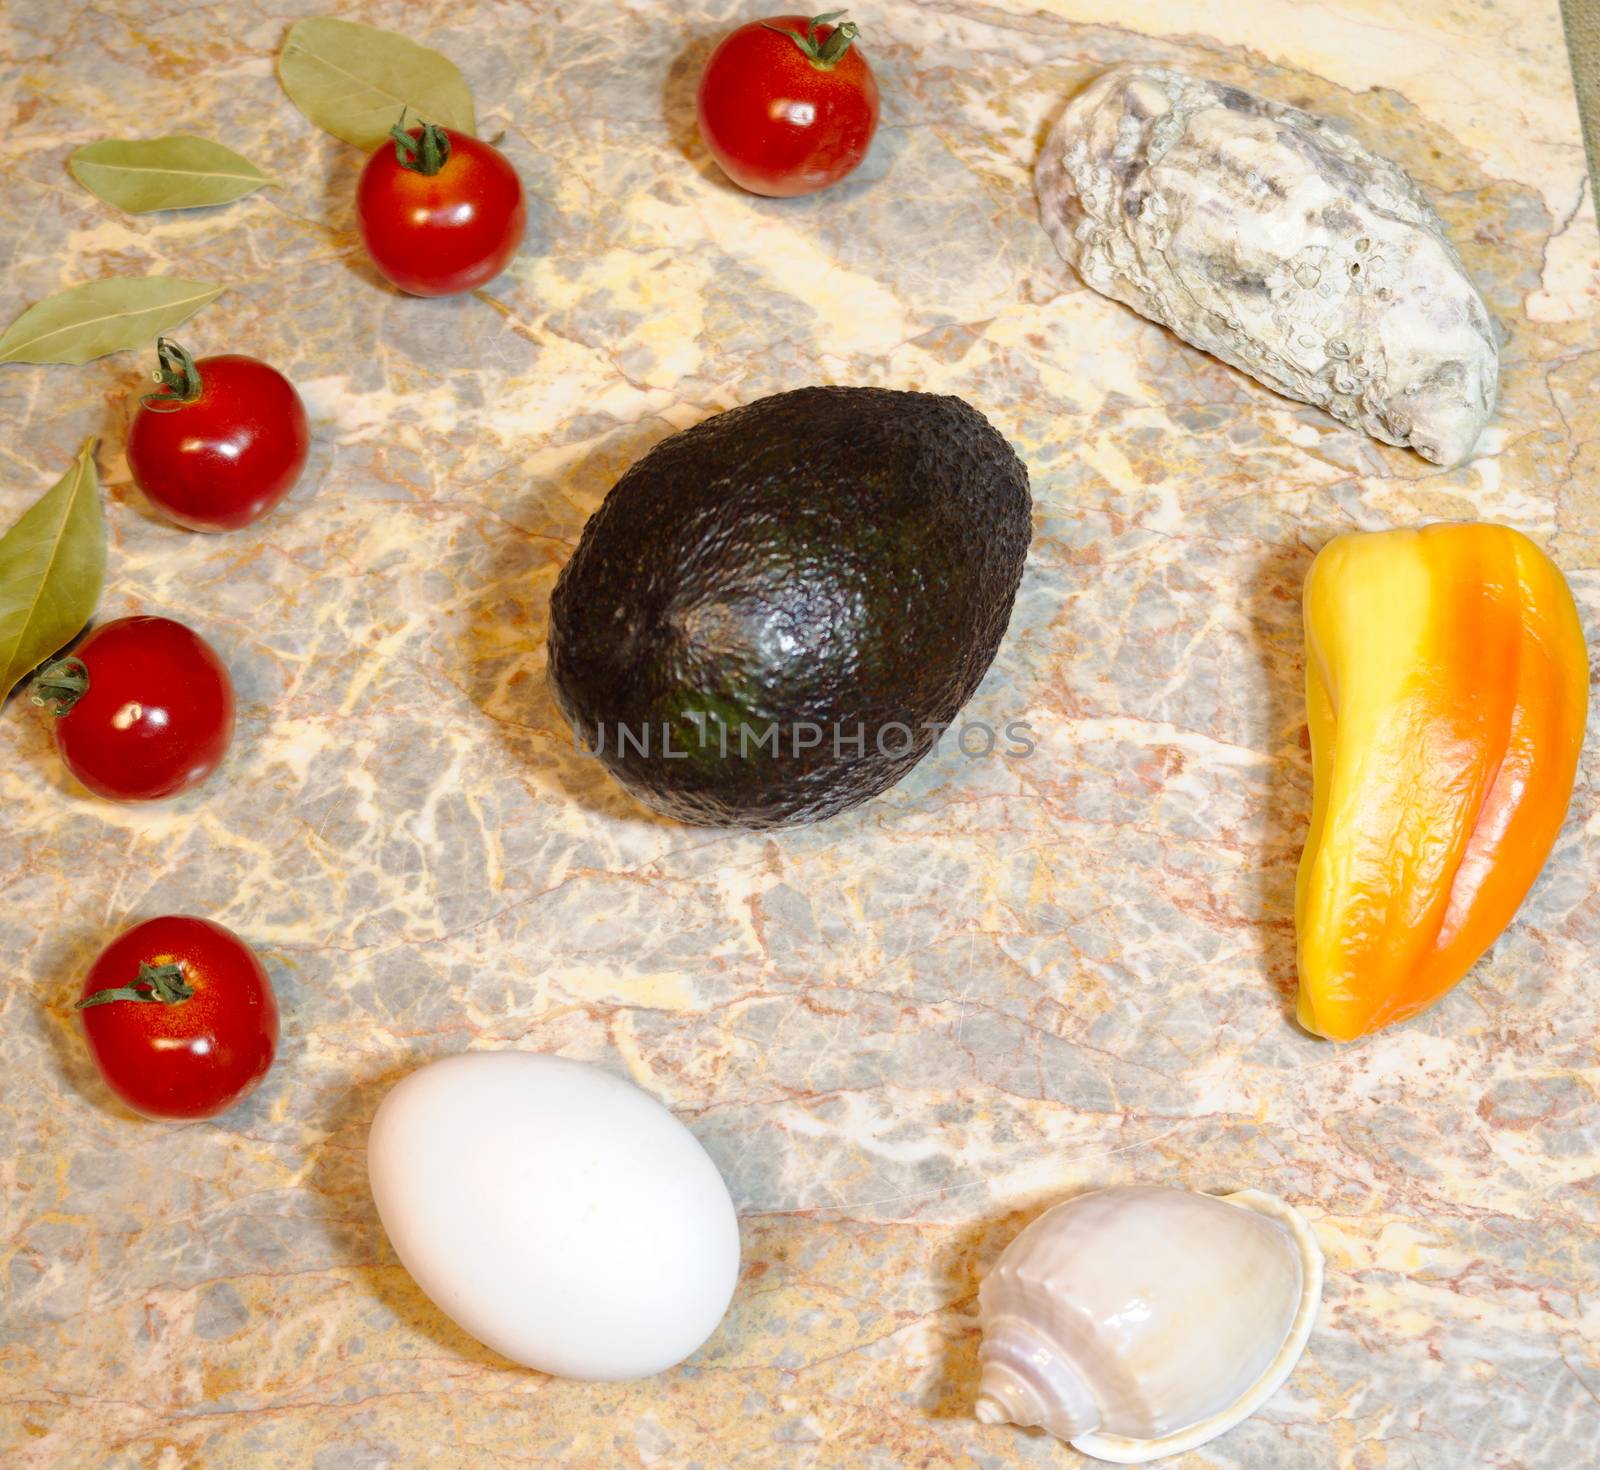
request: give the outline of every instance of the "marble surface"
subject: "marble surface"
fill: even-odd
[[[67,284],[117,271],[177,270],[233,283],[180,340],[269,357],[299,383],[316,423],[310,473],[262,527],[216,540],[159,524],[130,485],[120,442],[145,361],[0,368],[0,519],[7,523],[99,432],[112,542],[103,617],[141,609],[188,619],[224,651],[242,697],[238,734],[223,776],[172,806],[124,811],[89,799],[61,773],[40,712],[14,699],[0,723],[0,1455],[9,1470],[455,1466],[1012,1467],[1078,1463],[1051,1440],[973,1422],[976,1280],[1040,1205],[1093,1186],[1138,1181],[1275,1190],[1307,1213],[1329,1257],[1327,1304],[1307,1357],[1262,1415],[1176,1464],[1187,1470],[1576,1470],[1600,1442],[1599,743],[1592,735],[1564,836],[1520,917],[1466,984],[1419,1022],[1340,1050],[1292,1025],[1292,877],[1310,803],[1297,592],[1314,549],[1338,531],[1442,517],[1502,517],[1535,535],[1567,570],[1591,636],[1600,625],[1600,260],[1555,0],[1197,0],[880,3],[857,15],[885,94],[884,128],[859,178],[813,201],[757,201],[726,186],[693,136],[693,81],[737,5],[376,3],[340,12],[411,29],[458,60],[532,195],[528,241],[511,274],[473,299],[425,303],[385,290],[362,260],[349,206],[360,157],[307,125],[279,94],[271,62],[296,0],[224,6],[11,0],[0,17],[0,317]],[[649,818],[573,748],[542,681],[547,594],[585,519],[622,468],[653,441],[720,408],[814,380],[959,392],[1012,438],[1033,472],[1037,533],[1015,620],[970,718],[1032,723],[1038,749],[1026,760],[942,752],[880,801],[814,829],[761,837],[692,830]],[[1408,168],[1439,207],[1506,335],[1500,409],[1480,459],[1447,473],[1263,390],[1080,284],[1036,224],[1029,174],[1044,126],[1095,67],[1133,57],[1195,69],[1331,115]],[[501,1047],[552,1049],[627,1074],[678,1111],[723,1168],[743,1217],[744,1278],[724,1327],[685,1368],[639,1385],[581,1386],[514,1369],[456,1330],[416,1291],[381,1234],[365,1185],[364,1132],[384,1089],[428,1057]],[[279,1064],[251,1102],[210,1125],[159,1127],[121,1113],[95,1078],[66,1005],[97,948],[139,916],[204,912],[247,935],[268,962],[286,1018]],[[63,160],[81,142],[182,127],[214,135],[281,175],[284,187],[220,211],[125,219],[74,186]]]

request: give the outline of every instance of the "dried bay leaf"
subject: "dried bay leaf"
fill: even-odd
[[[319,17],[300,21],[290,28],[278,61],[279,76],[292,101],[314,124],[347,142],[370,151],[382,142],[405,109],[409,120],[426,121],[469,134],[476,130],[472,93],[458,69],[445,57],[398,34],[355,22]]]
[[[276,182],[244,157],[221,144],[193,135],[181,134],[146,140],[108,140],[81,147],[70,156],[68,167],[80,184],[101,199],[131,213],[213,206],[230,202]]]
[[[94,454],[96,439],[86,439],[67,474],[28,509],[0,541],[0,697],[4,697],[23,676],[68,643],[92,617],[102,589],[106,556],[105,531]]]
[[[223,286],[180,278],[158,277],[113,277],[76,286],[31,306],[0,337],[0,362],[55,363],[81,364],[108,353],[145,346],[222,294]]]

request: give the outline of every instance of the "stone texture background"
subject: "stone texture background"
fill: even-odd
[[[0,318],[63,286],[113,272],[177,271],[232,283],[180,340],[270,358],[298,382],[316,421],[312,468],[289,504],[253,531],[207,539],[159,524],[129,483],[120,443],[145,361],[0,368],[0,520],[8,524],[98,431],[112,538],[104,617],[149,610],[189,620],[225,652],[241,694],[240,728],[224,774],[172,806],[125,811],[86,798],[59,770],[40,712],[15,699],[0,720],[0,1455],[8,1467],[848,1467],[1069,1465],[1076,1456],[1042,1437],[973,1423],[976,1280],[1038,1207],[1080,1189],[1135,1180],[1276,1190],[1311,1217],[1330,1259],[1328,1300],[1309,1354],[1265,1413],[1181,1463],[1183,1470],[1574,1470],[1600,1437],[1600,1060],[1596,1050],[1600,743],[1592,739],[1562,842],[1520,917],[1466,984],[1420,1022],[1341,1050],[1292,1025],[1292,877],[1309,804],[1297,590],[1313,552],[1335,532],[1441,517],[1506,518],[1544,542],[1569,574],[1591,635],[1600,625],[1600,253],[1555,0],[1440,6],[1427,0],[880,3],[857,15],[886,96],[882,133],[858,179],[810,201],[758,201],[725,184],[694,137],[692,87],[711,44],[749,5],[371,3],[340,12],[412,31],[458,60],[531,193],[530,235],[514,270],[483,294],[445,303],[396,296],[363,263],[349,204],[361,157],[308,125],[280,94],[271,64],[296,0],[230,6],[19,0],[0,15]],[[1032,723],[1038,750],[1025,761],[942,752],[887,797],[825,826],[772,837],[697,831],[652,820],[574,751],[542,681],[547,594],[589,511],[647,444],[720,408],[814,380],[959,392],[1012,438],[1033,471],[1037,535],[1011,634],[969,717]],[[1067,94],[1104,63],[1138,57],[1196,69],[1329,114],[1407,167],[1439,207],[1506,335],[1501,410],[1479,460],[1447,473],[1274,396],[1080,285],[1037,226],[1029,174],[1041,134]],[[745,1277],[722,1331],[681,1371],[633,1386],[574,1385],[511,1368],[444,1321],[401,1271],[374,1217],[364,1180],[364,1129],[386,1087],[428,1057],[496,1046],[553,1049],[626,1073],[676,1109],[723,1167],[743,1216]],[[212,914],[260,948],[286,1013],[279,1064],[250,1103],[210,1125],[159,1127],[121,1113],[97,1081],[66,1006],[90,957],[121,926],[164,910]],[[284,187],[220,211],[124,219],[73,185],[63,160],[81,142],[185,127],[220,138],[282,176]]]

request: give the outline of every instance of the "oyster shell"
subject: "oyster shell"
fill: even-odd
[[[1095,290],[1110,295],[1283,394],[1317,405],[1343,422],[1444,465],[1467,458],[1495,405],[1499,354],[1491,319],[1435,213],[1403,170],[1309,112],[1220,84],[1137,63],[1108,70],[1068,105],[1047,139],[1035,173],[1043,223],[1060,252]]]
[[[1219,1198],[1171,1188],[1123,1186],[1070,1199],[1036,1219],[1011,1243],[979,1288],[981,1385],[975,1413],[982,1422],[1041,1426],[1088,1456],[1126,1465],[1187,1451],[1221,1434],[1254,1412],[1285,1380],[1307,1344],[1321,1296],[1322,1255],[1307,1225],[1289,1206],[1264,1192],[1246,1191]]]

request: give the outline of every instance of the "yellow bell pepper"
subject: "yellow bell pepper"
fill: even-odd
[[[1314,775],[1313,811],[1296,890],[1300,1024],[1319,1035],[1346,1041],[1417,1014],[1452,988],[1509,923],[1549,854],[1569,803],[1584,733],[1588,686],[1587,650],[1573,599],[1561,572],[1528,538],[1506,526],[1471,523],[1341,536],[1325,547],[1311,566],[1304,592],[1308,712]]]

